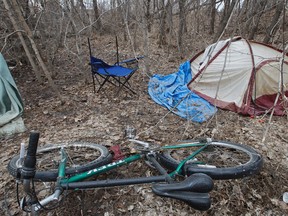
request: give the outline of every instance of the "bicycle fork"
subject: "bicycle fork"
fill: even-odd
[[[25,206],[30,206],[30,212],[32,216],[38,215],[38,211],[43,208],[45,209],[44,206],[51,202],[55,201],[59,202],[61,193],[63,192],[63,188],[59,185],[62,178],[64,178],[65,174],[65,169],[67,158],[67,156],[63,148],[61,150],[61,159],[58,171],[58,176],[54,193],[44,199],[40,201],[38,199],[35,192],[33,179],[35,175],[36,169],[36,155],[39,138],[39,132],[31,132],[30,135],[29,141],[26,158],[24,159],[24,163],[19,176],[20,181],[22,180],[23,185],[23,189],[26,195],[26,196],[22,198],[19,204],[22,210],[27,211]],[[28,196],[28,200],[26,199]]]

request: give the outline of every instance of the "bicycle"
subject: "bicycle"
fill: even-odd
[[[253,175],[259,172],[263,164],[263,158],[256,150],[251,147],[241,144],[232,143],[224,141],[215,141],[209,138],[198,140],[200,141],[188,141],[175,145],[162,146],[155,144],[133,139],[130,139],[134,146],[136,152],[122,159],[116,161],[112,161],[112,154],[105,146],[93,143],[77,142],[65,144],[66,143],[45,146],[37,150],[39,136],[39,132],[31,132],[30,134],[26,157],[24,157],[24,151],[23,144],[20,151],[20,155],[14,156],[9,163],[7,168],[10,174],[16,178],[17,186],[17,197],[18,203],[21,209],[35,215],[42,209],[50,210],[59,206],[64,197],[65,191],[71,190],[88,189],[151,183],[153,192],[157,195],[183,201],[187,204],[195,209],[203,211],[208,210],[211,205],[211,201],[209,193],[213,188],[213,180],[218,179],[230,179],[241,178]],[[99,175],[122,166],[139,160],[143,160],[151,167],[159,172],[159,175],[151,176],[146,176],[133,178],[94,180],[90,178]],[[36,182],[51,182],[54,184],[49,189],[51,194],[40,199],[35,188]],[[23,185],[23,191],[25,196],[20,200],[19,195],[19,184]],[[55,157],[55,150],[59,156],[59,160],[49,164],[46,159],[50,161]],[[83,162],[83,158],[89,159],[89,155],[94,159]],[[40,166],[46,165],[45,169]],[[84,150],[83,154],[80,150]]]

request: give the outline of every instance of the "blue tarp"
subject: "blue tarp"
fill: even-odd
[[[187,86],[188,82],[192,79],[191,73],[190,62],[188,61],[179,66],[179,71],[168,75],[160,75],[156,74],[151,77],[148,86],[148,91],[152,99],[157,103],[165,107],[169,110],[178,115],[184,118],[188,119],[192,121],[201,123],[207,120],[217,112],[217,108],[212,105],[208,102],[196,94],[191,91]]]

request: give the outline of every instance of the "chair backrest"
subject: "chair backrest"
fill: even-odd
[[[92,70],[93,73],[97,72],[98,69],[103,68],[103,69],[111,67],[113,67],[102,60],[93,56],[92,53],[90,41],[89,37],[88,39],[89,52],[90,56],[90,63]]]
[[[98,58],[91,56],[90,57],[90,63],[92,67],[96,67],[97,69],[102,68],[106,68],[113,67],[102,60]]]

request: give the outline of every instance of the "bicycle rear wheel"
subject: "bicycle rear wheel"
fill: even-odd
[[[84,172],[101,166],[110,163],[112,159],[112,155],[111,155],[106,147],[98,144],[82,142],[72,142],[74,143],[62,144],[48,145],[38,149],[36,156],[37,160],[36,167],[36,171],[35,175],[34,180],[38,180],[47,182],[50,181],[56,181],[58,176],[58,164],[61,158],[60,149],[63,147],[67,155],[66,175],[69,176],[75,175],[77,173]],[[7,167],[9,172],[12,176],[16,177],[17,173],[17,169],[21,167],[21,162],[19,159],[19,154],[11,159]]]
[[[258,173],[261,168],[263,164],[263,159],[259,153],[251,147],[245,145],[227,142],[225,141],[212,141],[207,147],[198,154],[192,159],[186,162],[182,169],[182,174],[186,175],[190,175],[194,173],[204,173],[208,175],[214,179],[231,179],[240,178]],[[186,147],[183,143],[183,148],[179,148],[170,150],[166,150],[158,155],[160,163],[165,167],[170,170],[175,170],[180,162],[181,161],[189,156],[200,147],[189,147],[189,144],[202,144],[198,141],[193,141],[186,144]]]

